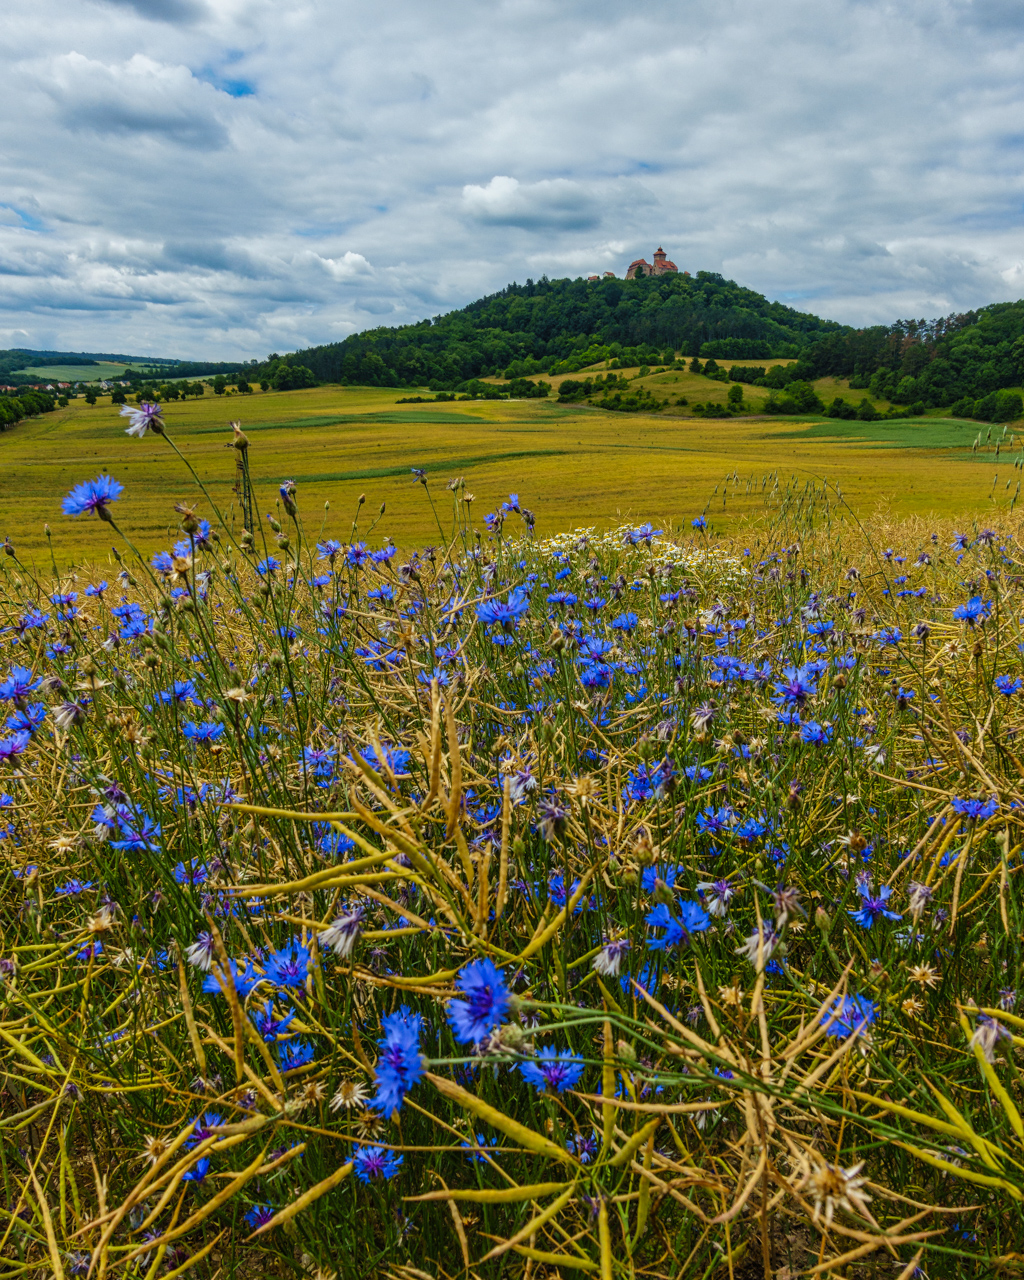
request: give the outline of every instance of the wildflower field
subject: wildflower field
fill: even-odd
[[[987,1276],[1024,1270],[1022,919],[1022,567],[1019,514],[1004,503],[994,524],[859,521],[830,485],[769,486],[735,536],[716,537],[714,507],[675,533],[645,522],[545,536],[525,491],[476,514],[464,480],[407,472],[402,503],[416,506],[432,545],[399,552],[371,503],[326,513],[295,484],[260,473],[260,436],[223,432],[244,479],[232,513],[154,405],[129,411],[129,447],[156,451],[180,495],[167,545],[138,552],[131,495],[114,472],[77,480],[50,501],[115,552],[96,571],[27,562],[14,536],[0,547],[0,911],[0,1277],[170,1277],[610,1277]]]

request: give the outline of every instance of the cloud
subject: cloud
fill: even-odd
[[[199,81],[186,66],[167,66],[139,53],[124,63],[109,65],[73,51],[54,60],[50,76],[42,84],[55,103],[64,127],[76,132],[90,131],[113,135],[156,134],[188,147],[221,148],[227,141],[227,129],[217,117],[217,90]]]
[[[578,231],[591,229],[601,222],[600,209],[590,195],[577,183],[564,179],[546,180],[524,185],[513,177],[495,176],[484,186],[467,184],[462,191],[463,206],[468,217],[481,223],[537,230],[546,228]]]
[[[246,357],[332,339],[375,323],[399,323],[450,310],[519,278],[617,271],[661,244],[682,269],[719,271],[775,298],[851,323],[948,313],[1024,292],[1020,231],[1024,184],[1020,163],[1024,54],[1016,0],[842,0],[824,8],[815,0],[615,4],[610,0],[452,0],[443,6],[346,0],[343,23],[328,0],[6,0],[0,66],[8,102],[0,126],[0,331],[24,332],[23,345],[119,350],[142,343],[153,353]]]
[[[106,3],[133,10],[143,18],[169,23],[195,23],[207,15],[207,6],[198,0],[106,0]]]

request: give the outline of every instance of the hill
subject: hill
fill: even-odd
[[[712,272],[629,279],[526,281],[431,320],[354,334],[344,340],[268,359],[259,369],[281,388],[296,378],[353,385],[430,388],[436,392],[473,391],[475,380],[495,376],[510,379],[572,373],[597,364],[613,368],[674,363],[678,354],[705,359],[762,360],[781,357],[795,361],[786,372],[759,384],[779,389],[787,383],[847,379],[850,387],[893,405],[949,410],[955,416],[1001,421],[1017,417],[1021,411],[1016,390],[1024,380],[1024,301],[1000,303],[934,320],[897,320],[893,324],[857,329],[788,307]]]
[[[300,351],[285,358],[288,364],[307,367],[321,381],[401,387],[430,385],[434,390],[451,390],[470,379],[499,375],[511,378],[540,373],[570,372],[601,360],[622,357],[625,364],[659,362],[665,350],[739,359],[794,358],[823,337],[847,331],[840,325],[774,302],[715,273],[699,272],[695,277],[685,274],[629,280],[527,280],[435,319],[393,328],[378,328],[350,336],[343,341]]]

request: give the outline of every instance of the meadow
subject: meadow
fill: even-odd
[[[21,557],[19,523],[0,557],[0,937],[0,1252],[6,1277],[376,1278],[764,1278],[1019,1274],[1024,1236],[1022,775],[1021,516],[1006,505],[970,522],[854,511],[829,484],[758,484],[731,534],[714,508],[669,528],[637,519],[551,535],[540,526],[534,459],[504,459],[518,483],[480,522],[470,461],[403,476],[393,517],[406,538],[422,527],[431,546],[396,548],[372,500],[322,509],[312,476],[317,393],[261,402],[297,405],[300,425],[252,427],[221,460],[223,428],[183,406],[137,419],[148,434],[127,441],[109,412],[64,417],[68,448],[15,500],[64,509],[81,553],[112,546],[108,565],[36,569]],[[488,430],[580,433],[597,415],[542,416],[535,405],[465,405],[457,422],[404,419],[375,393],[352,392],[362,447],[407,422],[480,434]],[[567,523],[596,463],[644,424],[617,419],[594,449],[549,473]],[[244,532],[221,504],[237,457],[265,513]],[[359,483],[391,483],[391,459],[410,444],[396,438]],[[280,485],[273,450],[309,469]],[[752,434],[795,424],[728,423]],[[950,477],[979,463],[936,461]]]
[[[91,365],[66,365],[32,366],[18,372],[43,380],[55,382],[62,381],[70,382],[87,381],[95,382],[119,378],[126,369],[136,370],[142,372],[152,366],[139,363],[115,363],[98,361]]]
[[[431,510],[407,501],[411,467],[425,467],[435,483],[463,476],[476,496],[471,512],[480,529],[502,495],[528,485],[539,528],[548,534],[588,526],[602,529],[649,516],[669,528],[706,510],[719,530],[728,532],[759,508],[764,491],[828,478],[861,517],[884,505],[894,515],[980,513],[1011,502],[1016,493],[1015,454],[995,451],[1001,426],[986,443],[987,425],[926,418],[873,423],[743,417],[726,420],[695,418],[674,406],[655,415],[613,413],[551,401],[486,401],[417,405],[396,404],[408,392],[334,386],[301,391],[206,398],[172,405],[173,429],[237,535],[236,464],[228,421],[239,418],[251,438],[252,480],[260,512],[270,511],[280,484],[288,478],[299,484],[305,510],[324,509],[325,529],[346,528],[362,494],[370,511],[387,507],[377,531],[410,548],[437,534]],[[117,474],[133,500],[133,537],[146,552],[160,550],[174,537],[173,505],[186,491],[186,479],[157,440],[129,441],[107,397],[92,407],[74,399],[66,409],[21,424],[0,436],[0,536],[9,536],[28,563],[50,566],[49,546],[60,569],[78,560],[102,561],[109,557],[109,539],[100,525],[85,526],[61,514],[52,496],[104,468]],[[712,389],[724,399],[728,386],[685,373],[653,376],[680,378]]]

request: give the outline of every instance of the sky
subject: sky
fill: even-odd
[[[1024,295],[1024,10],[1013,0],[496,0],[4,0],[0,25],[0,69],[6,97],[0,125],[0,345],[225,360],[262,357],[443,313],[518,280],[616,272],[662,245],[681,270],[713,270],[790,305],[854,325],[942,315]]]

